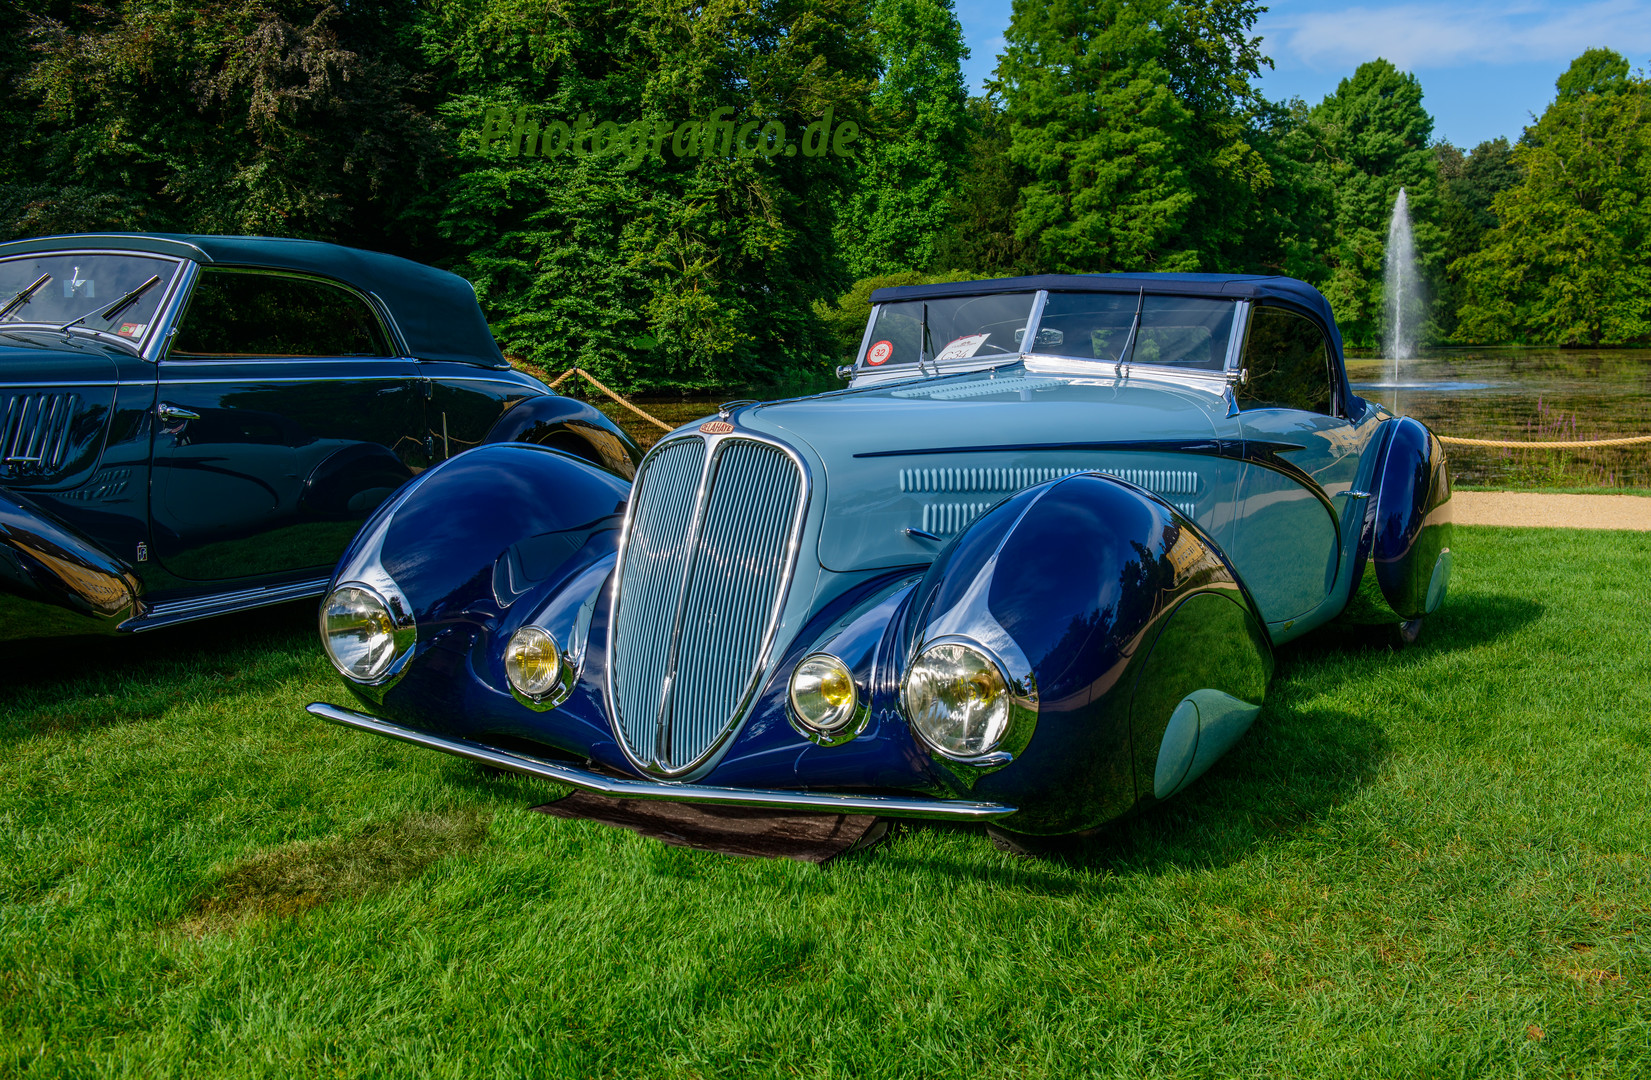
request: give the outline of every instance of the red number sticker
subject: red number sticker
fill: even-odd
[[[886,362],[892,354],[894,348],[891,342],[887,340],[881,340],[872,345],[868,351],[865,362],[870,366],[879,366]]]

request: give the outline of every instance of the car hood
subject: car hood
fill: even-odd
[[[1033,374],[1018,367],[994,372],[912,381],[742,409],[735,424],[791,444],[810,461],[812,488],[810,517],[817,515],[819,562],[825,570],[844,572],[930,562],[942,544],[995,503],[1028,486],[1074,472],[1102,469],[1154,491],[1192,515],[1198,496],[1211,485],[1197,474],[1199,457],[1178,452],[1236,432],[1216,381],[1201,386],[1137,373],[1125,378]],[[1165,451],[1176,455],[1165,469]]]

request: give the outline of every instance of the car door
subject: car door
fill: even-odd
[[[1276,631],[1322,604],[1336,583],[1343,538],[1355,536],[1363,506],[1347,496],[1357,476],[1363,437],[1348,420],[1338,415],[1337,386],[1328,339],[1316,322],[1283,306],[1259,305],[1252,309],[1241,366],[1246,374],[1234,391],[1240,410],[1246,464],[1241,481],[1234,560],[1271,627]]]
[[[423,461],[423,395],[413,359],[396,355],[383,322],[366,296],[335,282],[296,273],[204,267],[159,368],[150,522],[155,555],[170,574],[208,583],[273,574],[326,573],[367,515]]]

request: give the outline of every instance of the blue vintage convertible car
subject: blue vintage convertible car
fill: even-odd
[[[491,336],[470,284],[451,274],[395,257],[315,242],[270,238],[116,233],[45,237],[0,245],[0,639],[142,630],[324,593],[331,567],[373,509],[411,476],[467,447],[486,442],[525,441],[554,445],[628,480],[641,453],[602,413],[510,368]]]
[[[340,562],[320,617],[325,649],[365,708],[310,707],[329,720],[594,792],[622,797],[984,821],[1014,833],[1048,835],[1084,831],[1174,795],[1205,771],[1254,721],[1271,674],[1273,647],[1338,617],[1415,626],[1442,602],[1449,574],[1449,492],[1442,447],[1424,426],[1351,394],[1338,333],[1324,297],[1302,282],[1278,277],[1123,274],[1036,277],[879,290],[847,389],[793,401],[728,404],[717,417],[673,431],[649,452],[633,485],[560,451],[528,446],[481,447],[427,471],[377,512]]]

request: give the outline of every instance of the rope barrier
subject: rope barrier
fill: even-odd
[[[1587,449],[1651,443],[1651,435],[1608,439],[1542,442],[1509,440],[1478,439],[1446,436],[1440,435],[1440,442],[1453,445],[1516,449]],[[572,367],[548,384],[553,390],[574,375],[580,376],[620,405],[667,432],[676,428],[639,408],[581,368]]]
[[[1503,440],[1477,439],[1443,436],[1438,436],[1441,442],[1457,445],[1502,448],[1581,449],[1651,443],[1651,436],[1645,436],[1592,440],[1542,442]]]
[[[576,374],[582,377],[608,396],[623,406],[667,432],[674,431],[675,427],[662,421],[629,402],[582,369],[573,366],[548,385],[554,389],[571,376]]]

